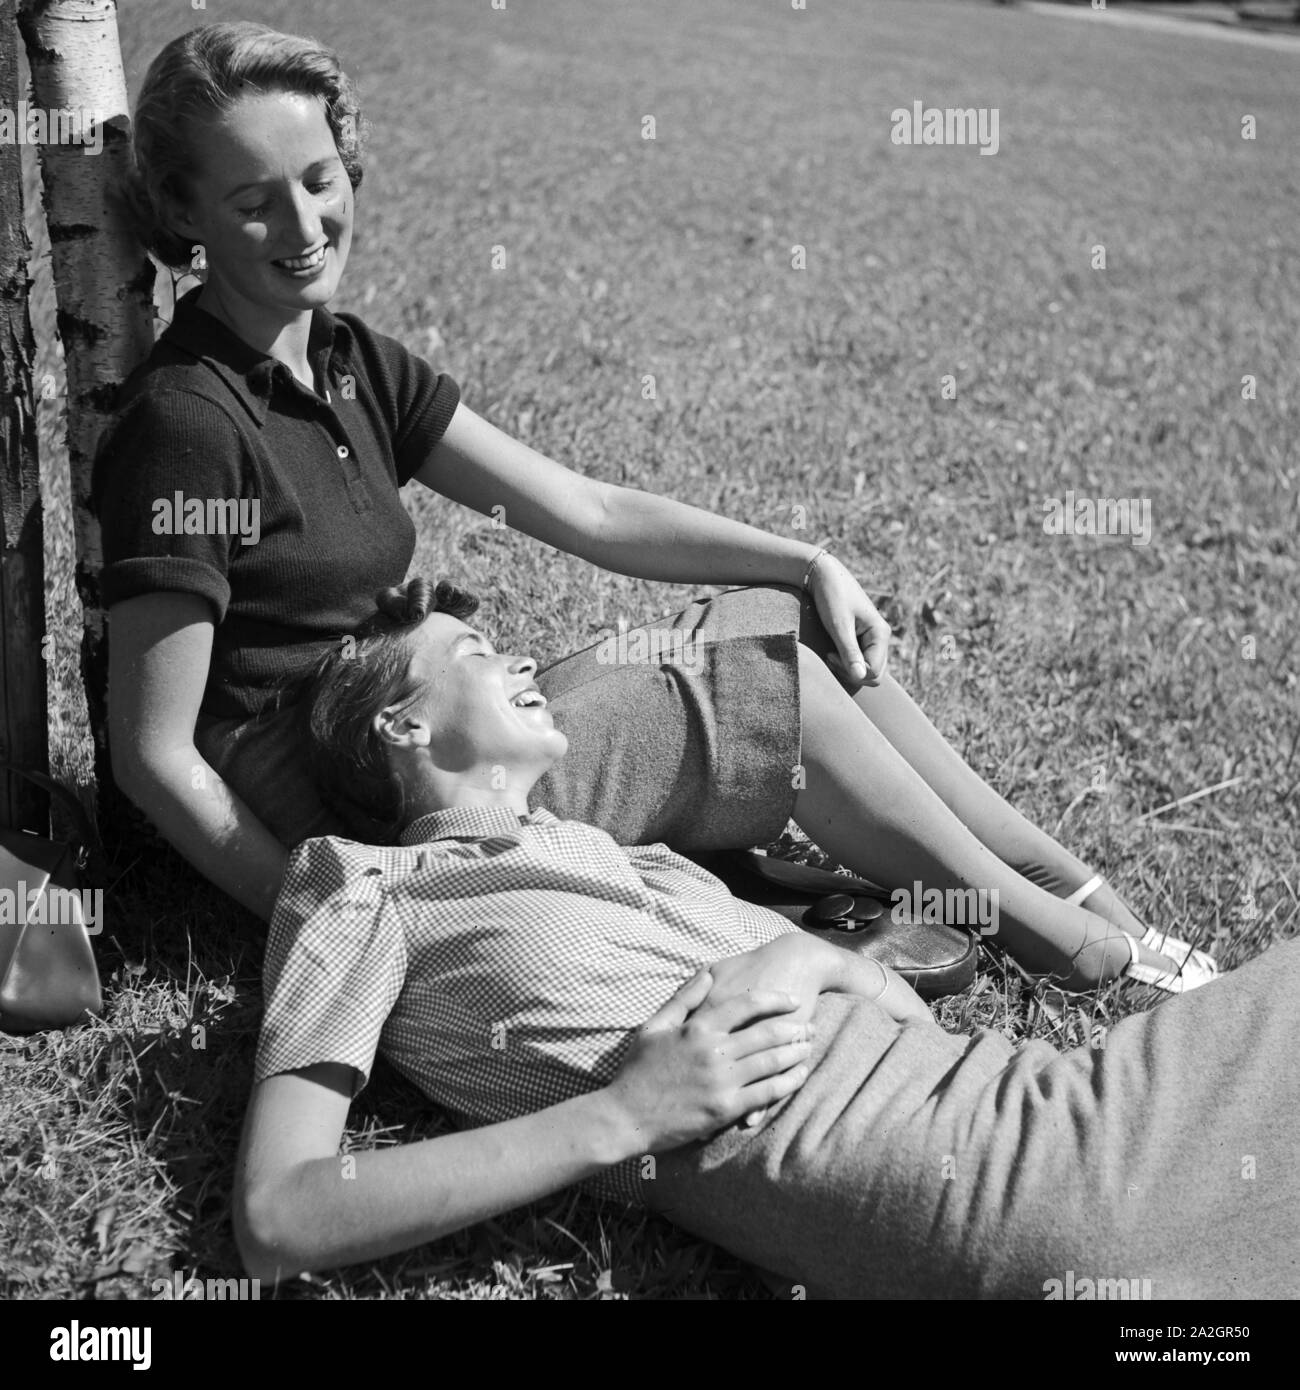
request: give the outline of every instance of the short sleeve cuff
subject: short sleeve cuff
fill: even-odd
[[[274,1028],[264,1027],[260,1036],[254,1064],[254,1084],[278,1074],[295,1071],[318,1064],[335,1064],[349,1067],[353,1073],[352,1097],[356,1096],[368,1083],[374,1055],[342,1055],[345,1050],[338,1046],[299,1037],[280,1037]]]
[[[405,485],[422,468],[445,433],[455,413],[460,400],[460,389],[455,380],[444,372],[437,375],[431,402],[417,415],[410,429],[399,441],[395,450],[395,462],[399,485]]]
[[[198,559],[180,556],[152,556],[118,560],[104,568],[101,579],[101,602],[106,609],[117,603],[143,594],[161,591],[190,593],[206,599],[213,609],[215,624],[224,619],[232,593],[227,578],[220,571]]]

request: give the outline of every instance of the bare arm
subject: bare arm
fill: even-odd
[[[705,1002],[712,978],[701,970],[641,1029],[619,1074],[609,1086],[524,1117],[430,1140],[340,1157],[337,1151],[349,1108],[352,1069],[334,1063],[270,1076],[254,1086],[236,1171],[235,1224],[238,1245],[249,1273],[269,1282],[308,1270],[379,1258],[429,1241],[569,1185],[621,1160],[674,1147],[710,1134],[799,1088],[806,1076],[809,1029],[789,1020],[794,998],[767,990],[719,1007]]]
[[[461,403],[428,463],[416,475],[427,487],[489,516],[499,506],[503,523],[608,570],[652,580],[714,584],[781,583],[798,585],[816,546],[781,537],[669,498],[604,482],[575,473],[490,424]]]
[[[599,1091],[520,1119],[415,1143],[339,1156],[337,1151],[348,1111],[352,1069],[333,1063],[269,1077],[255,1086],[249,1107],[237,1181],[235,1224],[239,1246],[249,1273],[270,1283],[305,1271],[371,1260],[424,1243],[575,1182],[626,1156],[615,1115]]]
[[[461,403],[432,455],[415,476],[433,490],[601,568],[650,580],[726,585],[773,584],[801,585],[818,550],[807,542],[781,537],[672,499],[586,477],[562,466],[493,426]],[[854,685],[878,683],[887,663],[890,628],[846,567],[827,555],[811,574],[810,588],[818,614],[833,642],[845,678]]]
[[[262,918],[269,919],[286,866],[286,850],[196,750],[194,732],[210,664],[214,630],[210,606],[196,595],[162,592],[122,601],[108,610],[111,627],[109,682],[109,733],[114,777],[124,793],[146,813],[171,844],[206,877]]]

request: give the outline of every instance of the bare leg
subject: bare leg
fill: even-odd
[[[1094,875],[1088,866],[1013,808],[966,764],[901,686],[887,674],[877,688],[860,690],[852,699],[893,746],[984,845],[1024,876],[1057,896],[1069,896]],[[1087,908],[1140,940],[1145,926],[1105,882],[1086,899]],[[1141,960],[1168,968],[1172,963],[1147,947],[1139,946]]]
[[[852,699],[892,745],[982,843],[1016,871],[1056,896],[1069,896],[1094,876],[1091,869],[1044,831],[1025,818],[971,769],[894,678],[887,673],[877,687],[860,689]],[[1086,908],[1140,940],[1146,927],[1105,882],[1085,899]],[[819,621],[806,604],[800,642],[819,654],[827,651],[830,643]],[[1169,969],[1174,963],[1141,944],[1138,957],[1145,963]]]
[[[861,689],[852,699],[892,745],[963,822],[990,849],[1019,872],[1050,891],[1065,895],[1082,886],[1093,875],[1088,866],[1011,806],[970,768],[900,685],[887,673],[878,687]],[[1130,931],[1140,933],[1143,925],[1108,888],[1097,890],[1089,900],[1090,907]]]
[[[977,836],[924,776],[847,693],[823,661],[801,645],[800,669],[803,716],[803,761],[808,785],[796,797],[795,820],[837,860],[890,888],[907,887],[918,880],[927,888],[997,890],[999,935],[1013,954],[1032,970],[1053,972],[1074,988],[1090,987],[1115,977],[1130,958],[1122,933],[1096,913],[1070,904],[1029,880],[987,845],[986,834],[1005,847],[1055,845],[985,787],[996,806],[989,806],[978,796],[954,799],[967,813],[989,812],[996,821]],[[931,754],[924,762],[953,798],[967,779],[951,779],[943,754]],[[1061,851],[1050,860],[1082,881],[1088,876],[1086,867]],[[933,736],[959,768],[966,767],[935,730]],[[984,786],[967,768],[968,778]]]

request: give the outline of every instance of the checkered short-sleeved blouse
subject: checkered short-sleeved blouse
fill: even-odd
[[[528,1114],[605,1085],[616,1074],[635,1030],[702,964],[751,949],[797,928],[777,914],[735,898],[718,879],[661,844],[624,849],[602,830],[537,809],[522,817],[503,807],[461,807],[425,815],[407,827],[399,847],[377,847],[331,837],[308,840],[293,852],[273,919],[265,967],[266,1008],[256,1063],[256,1079],[326,1061],[351,1066],[364,1086],[377,1050],[461,1124],[482,1125]],[[588,1180],[596,1194],[633,1203],[641,1202],[639,1163],[631,1159]]]

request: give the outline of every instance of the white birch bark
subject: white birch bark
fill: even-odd
[[[39,150],[57,304],[57,323],[67,374],[68,451],[71,473],[70,491],[77,555],[76,580],[83,607],[82,670],[95,745],[96,772],[101,798],[111,785],[105,736],[106,654],[99,582],[102,563],[99,529],[89,505],[94,446],[110,414],[118,387],[153,345],[153,265],[108,194],[129,154],[129,110],[117,32],[115,0],[21,0],[17,16],[32,73],[33,104],[45,112],[48,136]],[[80,120],[81,141],[52,138],[77,129]]]
[[[43,530],[39,482],[34,381],[35,346],[29,309],[31,245],[25,227],[21,146],[14,142],[0,144],[0,760],[44,772],[48,765],[45,712],[47,687],[44,654]],[[49,833],[46,798],[28,784],[7,776],[0,780],[0,825]],[[0,0],[0,108],[16,110],[20,100],[15,0]]]

